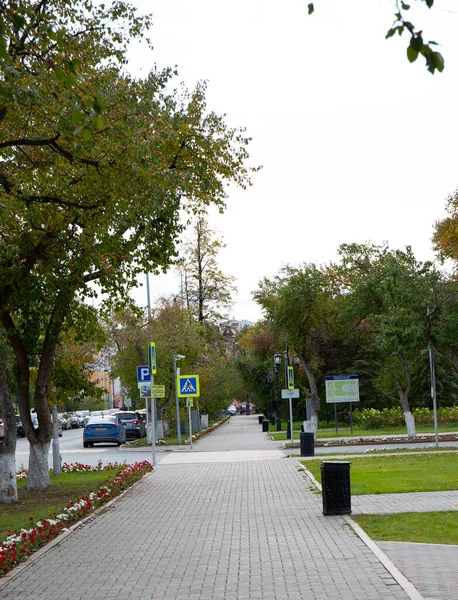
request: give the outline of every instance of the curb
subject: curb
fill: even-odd
[[[353,530],[390,574],[393,578],[405,592],[411,600],[426,600],[415,587],[402,573],[391,560],[380,548],[349,515],[340,515]],[[306,475],[317,489],[321,492],[322,488],[321,484],[317,481],[311,472],[298,461],[299,470],[304,471]]]

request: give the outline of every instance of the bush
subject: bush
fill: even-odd
[[[353,412],[353,421],[355,425],[368,429],[379,429],[385,427],[393,427],[405,424],[404,415],[401,407],[389,408],[385,408],[381,411],[374,409],[367,409],[357,410]],[[453,423],[458,423],[458,406],[452,407],[445,407],[437,409],[438,423],[442,424]],[[434,416],[433,411],[427,408],[417,408],[412,411],[416,423],[421,424],[433,424],[434,420]]]

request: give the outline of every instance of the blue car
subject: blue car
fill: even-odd
[[[126,442],[126,429],[113,417],[109,415],[101,415],[99,416],[90,417],[83,431],[83,446],[86,448],[91,447],[96,443],[114,443],[118,446]]]

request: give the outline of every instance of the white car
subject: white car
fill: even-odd
[[[227,410],[230,415],[232,416],[236,415],[237,411],[236,407],[234,405],[230,405]]]

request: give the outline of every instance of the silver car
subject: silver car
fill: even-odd
[[[137,438],[139,439],[146,436],[146,430],[144,421],[139,413],[135,411],[120,411],[113,415],[117,420],[120,423],[125,427],[126,431],[126,436],[132,438]]]

